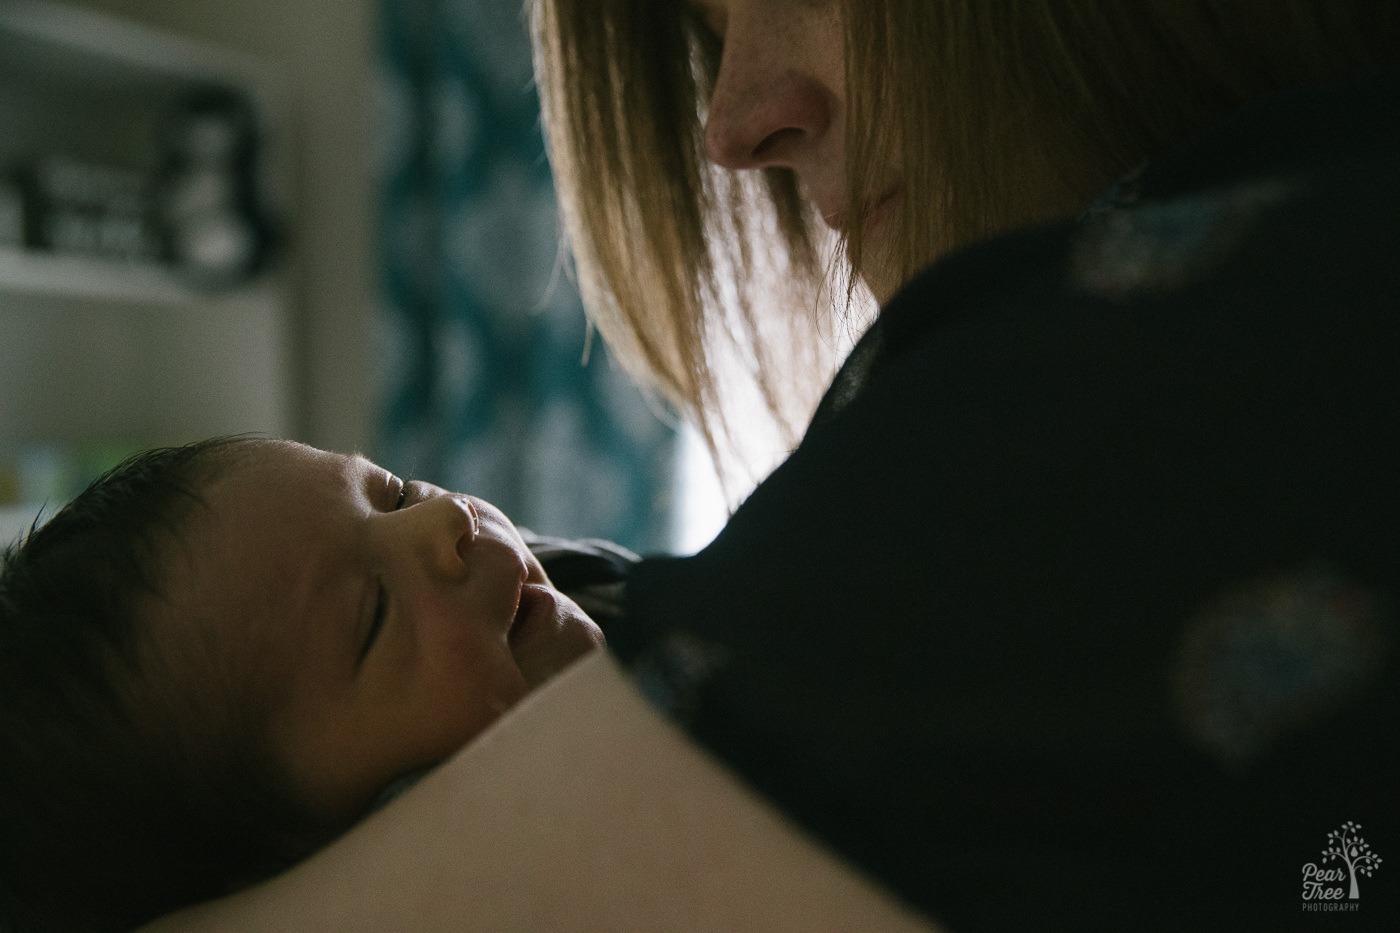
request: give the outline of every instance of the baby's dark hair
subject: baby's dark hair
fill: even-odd
[[[278,870],[313,847],[312,836],[257,739],[257,713],[242,707],[238,692],[200,687],[208,671],[182,671],[147,628],[151,609],[160,605],[162,578],[205,505],[199,494],[232,463],[257,449],[244,438],[224,438],[139,454],[104,475],[49,520],[3,551],[0,566],[0,931],[128,929],[168,910],[217,895]]]

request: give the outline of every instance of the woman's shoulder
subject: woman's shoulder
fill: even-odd
[[[1241,109],[1119,179],[1077,217],[996,237],[952,253],[915,276],[888,304],[822,405],[823,417],[847,405],[871,377],[932,342],[955,338],[964,331],[992,331],[1008,338],[1049,327],[1072,331],[1075,321],[1109,314],[1117,325],[1131,330],[1155,315],[1216,326],[1271,327],[1323,317],[1364,318],[1389,312],[1400,290],[1393,249],[1400,236],[1400,122],[1386,116],[1400,113],[1400,78],[1379,76],[1276,94]]]

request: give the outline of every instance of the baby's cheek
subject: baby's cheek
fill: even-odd
[[[514,665],[485,664],[461,664],[456,674],[456,688],[445,695],[445,708],[439,712],[445,721],[456,723],[452,733],[447,744],[458,746],[473,738],[523,699],[529,691],[529,686]]]
[[[533,553],[527,549],[524,551],[527,570],[527,582],[551,586],[552,584],[538,559]]]

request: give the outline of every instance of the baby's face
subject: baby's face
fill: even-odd
[[[542,683],[604,641],[598,627],[552,586],[508,518],[486,502],[416,481],[405,482],[362,458],[333,454],[289,442],[259,441],[204,491],[208,509],[194,512],[187,560],[172,561],[165,623],[199,627],[200,644],[221,653],[222,669],[246,677],[269,702],[269,736],[276,759],[287,763],[294,786],[319,814],[336,821],[352,818],[396,777],[443,760]]]

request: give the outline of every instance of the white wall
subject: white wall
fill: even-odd
[[[295,432],[300,440],[332,449],[345,450],[370,447],[374,430],[373,339],[376,298],[376,259],[373,249],[375,194],[372,176],[377,4],[374,0],[68,0],[75,5],[115,14],[167,31],[230,47],[271,61],[282,70],[292,108],[296,153],[291,183],[293,203],[293,379]]]

